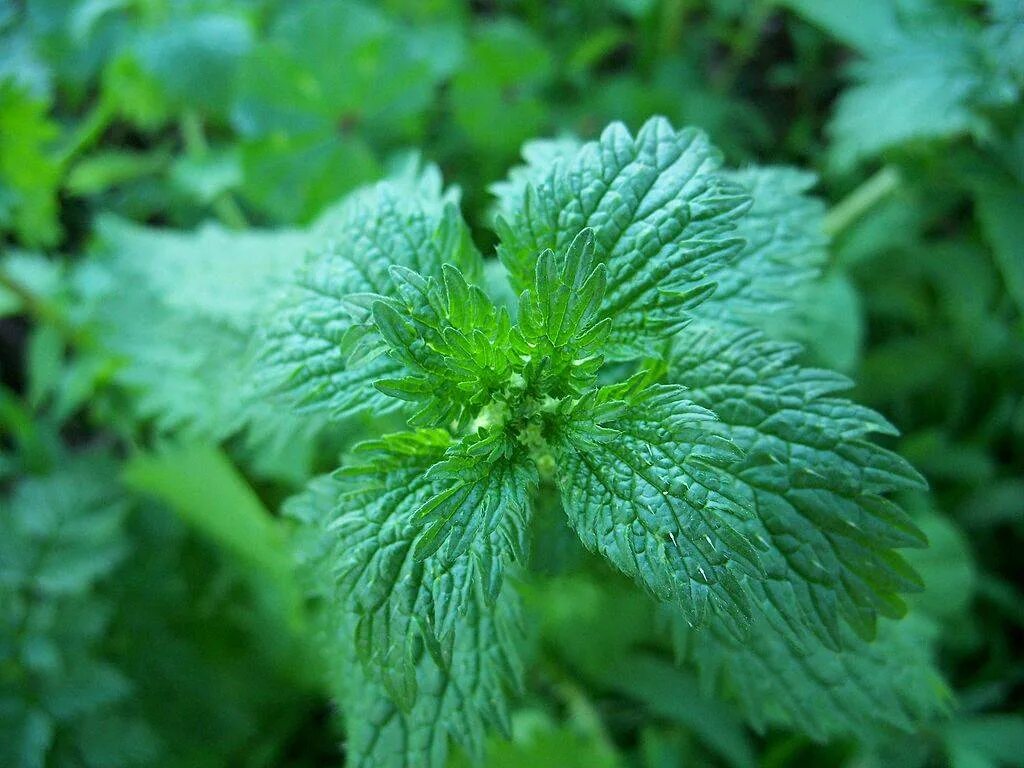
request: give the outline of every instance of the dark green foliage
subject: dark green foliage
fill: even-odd
[[[287,0],[0,0],[0,763],[4,766],[322,766],[667,768],[671,766],[902,768],[1020,766],[1023,752],[1020,561],[1024,458],[1024,230],[1024,10],[1019,0]]]
[[[386,355],[406,375],[373,382],[378,392],[409,404],[400,408],[415,431],[395,433],[357,446],[332,492],[315,495],[330,520],[326,617],[357,648],[358,664],[340,662],[342,677],[365,676],[381,684],[382,696],[353,700],[346,714],[350,730],[378,729],[373,748],[358,752],[358,764],[444,762],[444,739],[391,754],[391,728],[412,732],[424,711],[443,711],[449,688],[484,699],[469,708],[483,717],[449,729],[453,740],[479,754],[481,727],[507,721],[505,670],[520,666],[514,649],[525,642],[502,619],[515,592],[504,572],[524,563],[525,542],[541,474],[556,485],[570,525],[585,545],[674,609],[701,636],[753,648],[751,660],[782,671],[796,701],[817,695],[818,721],[803,723],[795,704],[778,703],[783,721],[816,736],[877,722],[909,729],[941,710],[940,683],[925,657],[875,651],[876,619],[905,613],[899,593],[920,589],[920,579],[893,549],[924,544],[924,537],[889,495],[923,488],[924,481],[905,461],[865,439],[872,433],[893,431],[876,413],[833,395],[849,385],[842,376],[794,364],[797,348],[764,340],[730,304],[756,304],[726,265],[744,256],[764,265],[774,258],[779,280],[795,285],[811,277],[804,252],[768,234],[759,241],[734,239],[752,205],[744,187],[727,179],[705,137],[654,118],[634,137],[617,124],[548,171],[499,225],[503,261],[522,291],[516,322],[431,245],[449,239],[409,237],[408,261],[428,274],[395,263],[384,273],[383,250],[327,248],[315,263],[328,274],[357,274],[382,292],[337,295],[332,313],[322,292],[288,309],[313,338],[326,338],[336,312],[345,312],[367,353],[350,356],[346,371],[356,378]],[[347,381],[328,380],[311,394],[304,383],[320,369],[315,354],[293,356],[281,379],[309,407],[310,397],[331,404]],[[816,689],[846,663],[853,691],[885,690],[878,703]],[[371,213],[363,218],[367,243],[399,241],[395,220]],[[707,320],[697,319],[701,304],[717,287],[703,280],[709,272],[736,286]],[[650,363],[623,383],[601,385],[614,374],[603,363],[639,358],[645,349]],[[385,212],[397,210],[387,182],[352,199],[377,199]],[[906,667],[912,683],[889,691],[895,667]],[[270,336],[268,360],[278,369],[282,337]],[[386,700],[398,710],[381,722],[371,715]],[[419,204],[410,189],[409,210],[428,210],[431,198]],[[764,721],[755,696],[749,716]],[[696,656],[704,667],[718,668],[715,659]],[[416,231],[421,214],[403,220]],[[655,383],[667,368],[670,384]]]
[[[113,486],[113,464],[93,457],[81,459],[61,473],[20,483],[4,500],[0,528],[0,592],[4,609],[0,630],[0,642],[3,683],[0,693],[0,744],[6,765],[42,766],[52,763],[92,766],[145,764],[156,752],[155,738],[129,705],[135,689],[130,679],[114,664],[104,646],[114,606],[100,588],[128,553],[128,540],[123,526],[128,507]]]

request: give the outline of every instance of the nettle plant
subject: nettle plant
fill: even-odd
[[[614,124],[594,143],[535,144],[499,192],[498,256],[519,299],[511,310],[484,290],[484,262],[436,172],[384,182],[352,196],[336,213],[331,244],[312,258],[267,335],[263,373],[302,408],[343,419],[359,412],[403,415],[409,429],[361,443],[336,475],[318,480],[288,508],[320,536],[303,554],[324,607],[324,638],[334,662],[350,760],[357,765],[442,765],[452,737],[472,754],[480,754],[489,727],[507,728],[508,695],[523,682],[524,619],[512,573],[523,573],[532,511],[556,489],[567,523],[584,543],[667,607],[682,645],[707,679],[727,679],[730,693],[755,723],[792,722],[815,737],[882,725],[910,727],[937,709],[942,685],[919,659],[923,641],[889,629],[907,608],[899,595],[922,586],[896,549],[924,544],[923,536],[889,494],[923,487],[923,480],[902,458],[868,441],[871,434],[894,432],[881,416],[834,394],[849,386],[844,376],[797,365],[798,346],[771,340],[759,330],[825,259],[821,204],[804,194],[814,179],[791,169],[726,170],[704,134],[653,119],[635,136]]]

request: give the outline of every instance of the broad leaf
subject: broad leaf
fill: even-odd
[[[891,434],[894,430],[880,415],[833,394],[850,386],[843,376],[826,371],[800,368],[794,361],[798,347],[767,341],[755,332],[725,334],[696,327],[679,338],[671,362],[670,379],[686,387],[687,397],[718,415],[717,430],[746,454],[727,467],[734,493],[744,496],[754,515],[740,527],[746,536],[767,546],[760,558],[767,576],[750,584],[767,617],[796,642],[809,631],[833,648],[841,646],[840,617],[864,638],[874,636],[876,616],[901,617],[906,608],[897,593],[918,590],[919,578],[893,549],[924,544],[923,536],[901,508],[886,497],[892,492],[923,487],[924,481],[901,457],[870,442],[871,433]]]
[[[350,469],[341,478],[322,478],[286,506],[288,514],[303,521],[298,541],[303,580],[312,594],[323,599],[319,623],[323,651],[332,670],[334,691],[347,717],[347,758],[358,766],[397,765],[441,767],[446,763],[451,738],[477,757],[483,752],[488,728],[508,729],[506,690],[521,685],[521,608],[516,593],[500,576],[521,543],[525,522],[503,504],[510,499],[523,499],[530,478],[482,472],[458,507],[467,513],[476,499],[481,505],[473,514],[496,523],[459,547],[416,556],[416,541],[422,532],[421,511],[449,487],[427,477],[431,466],[439,478],[460,468],[450,451],[451,439],[442,431],[422,431],[384,438],[359,450],[367,465]],[[516,547],[509,546],[509,536],[520,540]]]
[[[704,689],[734,698],[745,716],[759,731],[773,725],[792,728],[819,740],[853,735],[872,743],[901,732],[913,732],[923,723],[940,719],[950,703],[950,692],[932,662],[933,628],[921,616],[911,616],[899,622],[884,622],[875,641],[867,642],[845,631],[842,650],[831,650],[813,642],[800,648],[783,637],[763,615],[757,615],[747,638],[740,642],[719,627],[695,632],[676,619],[674,626],[679,653],[696,664]]]
[[[381,378],[408,373],[401,363],[382,355],[383,346],[367,342],[369,315],[346,299],[350,293],[399,298],[400,293],[389,272],[392,266],[403,267],[427,277],[440,277],[442,264],[451,263],[472,279],[481,271],[480,259],[457,212],[438,186],[419,178],[383,182],[356,192],[325,216],[319,228],[328,242],[325,248],[309,260],[292,291],[283,298],[281,315],[269,327],[263,353],[265,386],[285,392],[290,400],[303,410],[326,412],[336,419],[366,409],[381,411],[395,408],[399,403],[373,388],[373,383]]]
[[[986,133],[989,129],[986,111],[992,106],[1013,104],[1019,98],[1021,74],[1014,47],[1014,28],[1019,28],[1021,10],[997,3],[993,15],[994,24],[983,30],[972,16],[926,0],[817,3],[806,0],[785,0],[785,4],[863,54],[848,68],[853,84],[840,95],[829,129],[834,139],[830,151],[832,163],[841,170],[903,144],[923,140],[948,139],[971,133]]]
[[[695,316],[724,325],[764,327],[793,310],[794,292],[810,284],[827,261],[826,239],[823,223],[825,209],[823,203],[806,193],[817,181],[812,174],[785,167],[753,167],[742,170],[726,172],[725,176],[746,189],[752,201],[750,208],[737,220],[733,235],[745,241],[735,258],[709,268],[707,277],[715,281],[716,289],[706,301],[692,311]]]
[[[254,392],[253,340],[262,316],[283,282],[300,266],[311,236],[299,230],[233,232],[211,223],[193,232],[172,232],[143,227],[115,218],[102,218],[98,224],[99,235],[88,260],[78,268],[75,278],[89,330],[99,347],[88,351],[115,359],[99,361],[114,370],[114,380],[132,394],[137,417],[152,420],[161,432],[181,433],[193,437],[218,440],[243,432],[257,453],[279,455],[309,449],[318,428],[312,421],[274,408]]]
[[[756,576],[759,568],[756,550],[738,529],[750,512],[733,498],[732,481],[725,472],[737,459],[737,450],[711,428],[715,415],[691,401],[682,387],[655,385],[640,389],[642,381],[608,388],[583,399],[569,412],[552,445],[558,465],[558,484],[568,520],[588,548],[600,553],[656,597],[677,606],[693,624],[702,624],[710,611],[730,617],[738,631],[750,615],[749,599],[741,581],[742,574]]]
[[[340,503],[330,530],[337,539],[339,559],[334,564],[338,580],[338,595],[353,617],[354,638],[369,675],[380,680],[397,704],[407,710],[417,698],[417,664],[425,646],[443,669],[454,663],[452,653],[459,634],[476,631],[464,619],[470,606],[478,604],[477,621],[503,592],[503,570],[522,550],[529,510],[530,469],[513,456],[482,466],[458,466],[458,447],[447,455],[447,463],[431,471],[452,447],[450,438],[440,429],[395,435],[362,445],[355,454],[367,462],[344,469]],[[459,537],[438,552],[438,530],[424,527],[420,519],[433,513],[443,520],[473,521],[479,533],[471,539]],[[449,474],[457,466],[461,484],[452,486]]]
[[[599,140],[585,145],[568,161],[556,163],[544,180],[528,188],[522,207],[498,224],[500,256],[510,274],[513,286],[520,290],[530,287],[538,255],[547,249],[563,253],[579,232],[588,227],[594,231],[595,261],[606,264],[609,286],[601,306],[601,315],[611,319],[609,358],[626,360],[650,354],[652,342],[677,332],[689,319],[688,312],[711,294],[715,286],[706,273],[736,256],[743,242],[731,236],[735,221],[750,204],[744,189],[720,174],[721,158],[702,132],[693,129],[675,130],[662,118],[650,120],[634,138],[621,123],[608,127]]]

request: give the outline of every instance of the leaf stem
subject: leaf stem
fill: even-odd
[[[209,148],[201,120],[195,110],[187,110],[182,115],[179,125],[186,151],[190,156],[200,159],[208,154]],[[212,210],[223,223],[233,229],[245,229],[249,227],[249,223],[239,205],[229,191],[223,191],[211,203]]]
[[[237,202],[229,193],[223,191],[212,203],[212,209],[221,221],[230,228],[239,230],[248,228],[249,223]]]
[[[188,110],[183,113],[180,122],[180,128],[186,151],[190,155],[197,157],[202,157],[208,152],[209,148],[200,118],[194,110]]]
[[[62,316],[47,302],[33,293],[30,289],[4,271],[0,269],[0,286],[18,298],[27,312],[35,317],[39,321],[56,325],[63,320]]]
[[[106,99],[100,99],[96,105],[89,111],[84,120],[75,131],[67,145],[62,149],[57,158],[57,163],[61,169],[66,169],[74,158],[97,142],[110,124],[116,112]]]
[[[862,183],[833,207],[825,217],[823,228],[829,237],[835,238],[897,188],[902,180],[898,171],[890,166],[884,166]]]
[[[50,302],[38,295],[4,270],[0,268],[0,286],[18,298],[25,313],[31,316],[41,325],[50,325],[59,331],[66,341],[80,348],[88,348],[92,342],[90,338],[79,329],[69,322],[64,313]]]

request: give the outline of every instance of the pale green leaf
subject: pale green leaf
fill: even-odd
[[[276,408],[258,397],[254,387],[253,340],[258,326],[279,289],[300,266],[311,236],[296,230],[234,232],[210,223],[193,232],[173,232],[142,227],[112,217],[98,221],[98,237],[89,259],[75,275],[84,312],[101,351],[119,362],[114,379],[133,395],[138,416],[153,420],[161,431],[217,440],[245,431],[248,439],[268,449],[280,441],[309,446],[319,426]]]
[[[821,201],[808,195],[808,191],[816,182],[814,175],[793,168],[770,166],[724,172],[726,177],[746,190],[752,202],[750,208],[737,220],[732,235],[745,241],[736,257],[709,267],[706,276],[717,284],[714,293],[703,303],[692,311],[693,315],[722,325],[763,327],[794,312],[794,294],[810,284],[827,261],[827,243],[823,223],[825,208]]]
[[[775,0],[778,4],[789,8],[808,21],[821,28],[840,41],[860,51],[870,52],[894,43],[899,37],[899,21],[902,15],[928,4],[928,0],[832,0],[828,3],[815,0]]]
[[[904,2],[885,8],[876,3],[863,4],[876,17],[869,26],[880,28],[874,35],[864,26],[853,36],[860,8],[846,17],[850,23],[837,31],[832,24],[825,25],[859,45],[864,56],[849,67],[852,83],[841,95],[829,128],[833,138],[831,161],[841,171],[893,148],[914,142],[949,139],[972,133],[985,134],[989,129],[985,111],[990,106],[1014,104],[1019,97],[1020,84],[1012,66],[1004,61],[1009,49],[979,27],[974,18],[928,2]],[[816,6],[799,2],[814,17],[820,13]]]

